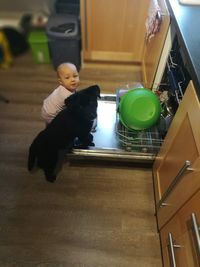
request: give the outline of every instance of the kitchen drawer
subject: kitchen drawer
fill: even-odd
[[[183,267],[187,267],[185,266],[186,258],[185,249],[183,245],[183,240],[181,240],[181,232],[180,223],[177,217],[175,217],[160,231],[161,245],[162,250],[163,266],[166,267],[179,267],[177,266]],[[172,262],[172,253],[175,253],[176,257],[176,265],[173,266],[171,260]],[[173,248],[172,245],[172,241],[173,243]],[[171,242],[171,246],[170,248],[170,244]]]
[[[195,193],[199,187],[200,179],[200,175],[198,171],[196,171],[189,173],[184,175],[184,176],[180,182],[169,195],[165,202],[161,203],[159,201],[157,208],[157,220],[159,229],[163,227],[163,226],[177,211],[191,196],[191,195]]]
[[[200,215],[199,202],[200,204],[200,191],[198,191],[177,213],[170,221],[160,232],[161,242],[163,255],[164,267],[170,266],[183,267],[198,267],[200,263],[200,245],[199,243],[200,239],[199,235]],[[176,265],[172,263],[172,254],[174,251],[174,260]],[[172,243],[170,248],[170,242]]]
[[[200,187],[199,171],[200,169],[200,129],[199,125],[200,109],[200,105],[195,92],[192,81],[190,82],[182,101],[173,120],[165,139],[162,147],[154,163],[153,169],[156,203],[158,223],[160,229],[173,215]]]

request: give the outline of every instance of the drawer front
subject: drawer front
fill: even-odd
[[[164,160],[159,168],[158,172],[158,176],[160,187],[160,192],[162,196],[178,174],[185,162],[187,160],[191,162],[193,165],[200,155],[198,149],[195,138],[194,139],[193,131],[189,116],[188,117],[187,113],[183,120],[176,135],[176,137],[172,143],[166,155]],[[187,137],[187,140],[184,139]]]
[[[157,217],[158,225],[159,229],[163,227],[177,211],[192,195],[196,193],[199,187],[200,179],[200,175],[198,171],[191,171],[184,175],[180,182],[175,186],[173,190],[165,200],[166,201],[158,203],[157,210]]]
[[[199,206],[200,200],[200,191],[198,191],[176,214],[161,230],[160,233],[163,257],[164,266],[189,267],[198,267],[200,264],[200,210]]]
[[[180,210],[179,215],[180,224],[182,231],[182,235],[186,249],[186,253],[187,263],[189,267],[196,267],[200,266],[200,205],[199,207],[200,199],[200,191],[198,191],[186,205]]]
[[[163,266],[166,267],[187,267],[185,266],[186,258],[186,254],[184,245],[184,241],[181,238],[181,231],[180,222],[176,216],[160,231],[161,242],[163,261]]]

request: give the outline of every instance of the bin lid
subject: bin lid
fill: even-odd
[[[43,30],[32,30],[29,35],[28,38],[29,43],[33,43],[35,42],[39,43],[48,42],[48,39],[45,31]]]
[[[47,35],[50,37],[57,38],[71,38],[78,37],[78,17],[73,15],[65,14],[54,14],[49,17],[48,22],[46,28]]]

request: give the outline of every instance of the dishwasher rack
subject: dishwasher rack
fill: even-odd
[[[189,82],[191,79],[187,64],[185,63],[184,54],[180,45],[179,44],[178,38],[179,37],[175,36],[172,46],[172,48],[167,59],[166,65],[161,82],[158,87],[158,91],[167,91],[169,96],[173,99],[174,113],[175,113],[182,99]]]
[[[139,131],[130,130],[123,126],[119,119],[119,115],[117,113],[116,128],[116,134],[122,147],[127,151],[135,152],[148,153],[152,153],[156,155],[160,149],[160,148],[162,144],[163,140],[159,132],[158,127],[155,126],[147,130]]]

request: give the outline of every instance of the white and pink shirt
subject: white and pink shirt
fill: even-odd
[[[74,93],[71,92],[61,85],[60,84],[45,100],[44,98],[41,114],[42,118],[44,119],[47,124],[49,124],[53,119],[64,107],[65,106],[64,101],[67,98]]]

